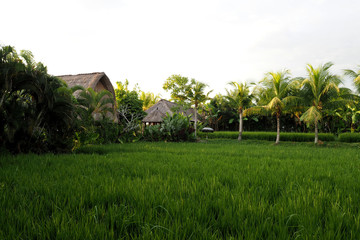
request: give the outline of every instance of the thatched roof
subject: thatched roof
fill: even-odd
[[[156,123],[162,122],[164,117],[167,115],[163,113],[159,110],[157,109],[152,112],[152,113],[147,115],[143,120],[143,122],[147,122]]]
[[[113,94],[113,95],[115,99],[115,92],[113,87],[109,79],[104,72],[93,72],[95,73],[91,73],[72,75],[67,75],[57,76],[66,82],[70,88],[79,85],[85,88],[85,89],[90,88],[94,89],[95,91],[106,90]]]
[[[147,110],[146,109],[147,116],[141,121],[145,123],[147,122],[150,123],[157,123],[162,122],[167,113],[170,115],[173,115],[174,111],[178,113],[182,113],[187,116],[188,116],[192,113],[191,120],[192,121],[194,121],[194,117],[193,112],[194,114],[194,109],[189,109],[185,112],[182,107],[177,104],[166,100],[165,99],[161,99],[161,100]]]

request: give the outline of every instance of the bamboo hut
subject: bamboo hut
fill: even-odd
[[[180,106],[178,104],[168,101],[164,99],[161,99],[161,100],[144,112],[148,113],[147,114],[147,115],[142,121],[144,125],[155,125],[159,124],[163,122],[163,118],[168,114],[172,116],[175,112],[178,113],[182,113],[186,116],[190,116],[191,115],[190,121],[194,122],[194,109],[190,108],[192,109],[185,110]]]

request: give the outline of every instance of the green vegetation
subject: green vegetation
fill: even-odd
[[[195,137],[196,139],[198,119],[197,114],[198,116],[198,110],[201,105],[205,103],[205,101],[210,100],[209,95],[212,91],[205,93],[206,84],[198,81],[194,79],[189,80],[187,77],[183,77],[180,75],[172,75],[164,82],[163,89],[167,91],[171,91],[171,95],[172,99],[182,104],[189,106],[193,106],[194,111],[194,121]]]
[[[243,116],[244,110],[250,106],[253,98],[253,96],[250,92],[249,86],[246,82],[244,83],[231,82],[230,84],[234,87],[231,91],[227,90],[227,99],[229,102],[230,106],[232,106],[238,112],[239,116],[239,132],[238,141],[242,141],[243,125]]]
[[[314,133],[280,133],[282,141],[303,142],[310,142],[314,140]],[[242,136],[243,139],[260,140],[274,141],[277,137],[277,133],[275,132],[244,132]],[[200,138],[206,138],[206,136],[211,139],[236,139],[238,138],[238,134],[237,132],[233,132],[219,131],[220,132],[208,133],[210,134],[203,133],[199,133]],[[335,141],[335,137],[333,134],[325,133],[320,133],[318,138],[322,141]]]
[[[301,85],[305,86],[302,93],[305,104],[308,108],[303,113],[300,120],[310,125],[314,125],[315,131],[315,138],[314,143],[317,144],[318,142],[318,125],[319,121],[323,118],[323,112],[332,108],[340,104],[345,105],[347,98],[339,98],[340,91],[339,84],[341,83],[341,79],[337,76],[332,74],[329,69],[333,64],[329,62],[325,64],[316,68],[309,64],[307,66],[308,78],[304,80]]]
[[[48,74],[47,69],[42,63],[36,63],[31,52],[27,51],[22,51],[18,54],[14,48],[10,46],[0,47],[0,148],[4,147],[14,153],[33,151],[39,153],[48,151],[61,152],[71,148],[74,130],[72,124],[75,118],[75,112],[72,97],[72,93],[63,82],[55,77]]]
[[[327,143],[321,147],[308,143],[285,143],[275,146],[270,142],[261,142],[229,140],[216,141],[211,140],[206,143],[141,143],[100,146],[89,146],[79,149],[79,154],[59,155],[47,154],[39,156],[30,154],[13,156],[3,155],[0,159],[0,239],[178,239],[360,239],[360,217],[358,204],[360,200],[359,155],[359,144]]]
[[[285,70],[278,72],[268,72],[265,77],[260,83],[257,89],[260,97],[258,103],[259,106],[254,107],[253,109],[259,108],[266,111],[271,113],[272,115],[276,116],[276,129],[277,133],[276,140],[277,145],[280,141],[280,118],[283,112],[289,111],[290,104],[294,102],[294,99],[298,99],[297,98],[294,93],[295,87],[293,83],[294,81],[290,77],[290,70]],[[251,115],[251,110],[249,109],[248,115]]]
[[[142,138],[154,140],[181,141],[192,140],[190,129],[195,128],[194,134],[196,139],[197,130],[205,126],[224,131],[239,130],[238,140],[242,139],[243,131],[262,132],[277,132],[275,142],[279,144],[281,132],[301,132],[306,133],[314,131],[314,143],[318,143],[319,133],[331,133],[337,135],[348,132],[354,133],[360,131],[360,105],[359,95],[350,89],[341,87],[342,81],[341,77],[331,73],[330,69],[333,65],[330,61],[316,68],[307,64],[307,78],[297,77],[291,79],[289,70],[267,73],[263,79],[252,88],[244,83],[230,82],[233,88],[224,95],[218,94],[212,99],[208,96],[212,91],[205,91],[207,84],[179,75],[171,75],[163,85],[163,89],[170,91],[172,100],[181,104],[183,109],[193,108],[194,126],[179,127],[177,121],[169,121],[168,131],[161,131],[161,126],[143,129],[142,120],[146,115],[145,111],[159,100],[159,95],[141,91],[137,84],[133,90],[129,90],[129,81],[118,82],[114,97],[110,92],[104,91],[98,92],[91,88],[87,89],[77,86],[69,89],[65,82],[47,73],[47,68],[41,63],[35,61],[30,51],[20,51],[19,55],[12,46],[0,46],[0,147],[13,153],[34,152],[38,153],[51,152],[69,152],[87,144],[99,144],[133,142]],[[359,70],[345,69],[344,76],[352,77],[355,88],[359,91]],[[292,136],[282,140],[308,141],[307,135],[281,135],[282,136]],[[255,139],[269,139],[266,134],[258,134]],[[245,134],[244,139],[255,137],[254,133]],[[187,130],[179,134],[179,129]],[[177,136],[170,136],[176,132]],[[275,114],[276,118],[270,117]]]
[[[162,123],[158,125],[149,126],[144,129],[143,140],[148,141],[169,141],[173,142],[186,141],[194,141],[195,139],[194,129],[192,127],[190,123],[189,117],[185,116],[180,113],[174,113],[172,116],[168,114],[167,115]]]
[[[360,134],[358,133],[344,133],[339,135],[339,141],[342,142],[346,142],[350,143],[355,142],[360,142]]]

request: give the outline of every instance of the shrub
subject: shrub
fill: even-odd
[[[160,129],[161,127],[161,125],[154,125],[152,126],[148,126],[145,128],[143,136],[145,140],[150,141],[159,141],[163,139],[163,135]]]
[[[358,133],[343,133],[339,135],[339,141],[342,142],[346,142],[350,143],[355,142],[360,142],[360,134]]]
[[[103,120],[96,122],[96,132],[99,136],[98,143],[105,144],[112,143],[116,143],[118,140],[120,132],[120,128],[119,124],[116,123],[109,119],[104,118]]]
[[[171,117],[168,113],[160,125],[149,126],[145,128],[143,136],[144,140],[151,141],[162,141],[160,140],[176,142],[183,141],[191,141],[195,140],[194,131],[190,124],[190,119],[187,117],[179,113],[174,113]]]
[[[283,141],[306,142],[310,142],[314,141],[314,133],[280,133],[280,140]],[[275,141],[276,139],[276,132],[243,132],[242,138],[245,140],[247,139],[262,140]],[[239,132],[216,132],[208,134],[208,137],[212,139],[218,138],[233,139],[237,139],[238,137]],[[319,135],[319,139],[322,141],[335,141],[335,137],[333,134],[321,133]],[[198,133],[199,138],[200,137],[206,137],[206,133]]]
[[[74,116],[74,105],[72,101],[72,94],[71,90],[67,88],[66,84],[59,79],[47,73],[47,68],[41,63],[35,62],[32,53],[28,51],[21,51],[19,55],[14,48],[10,46],[0,47],[0,147],[5,147],[9,151],[13,153],[30,152],[40,153],[47,152],[66,152],[70,150],[72,146],[72,141],[74,134],[73,126]]]

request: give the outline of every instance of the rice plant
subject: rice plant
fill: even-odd
[[[0,155],[0,239],[274,239],[360,239],[360,217],[358,204],[360,200],[360,166],[359,145],[334,142],[329,145],[315,146],[311,143],[284,143],[274,146],[272,142],[250,140],[239,143],[235,140],[210,140],[206,143],[188,143],[140,142],[129,144],[82,147],[77,154],[59,155]]]

